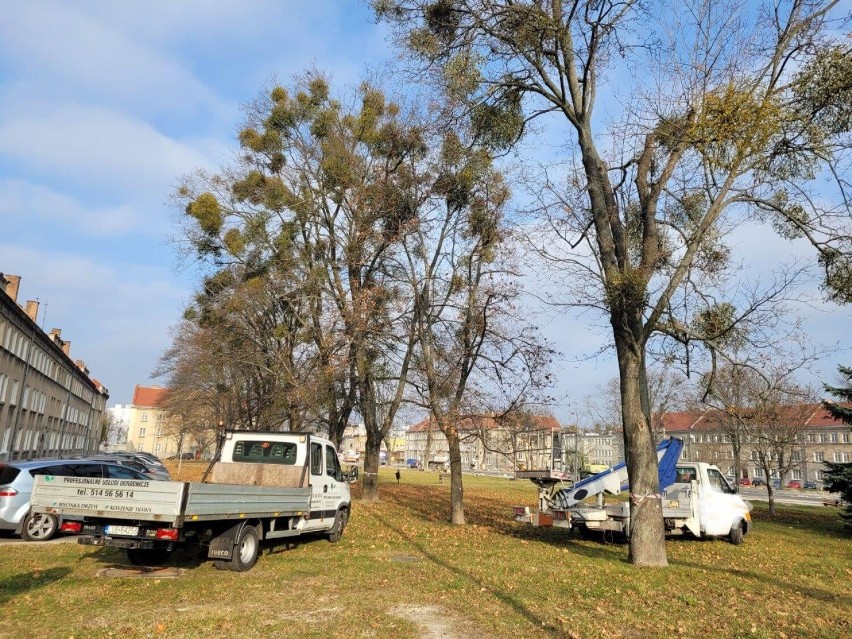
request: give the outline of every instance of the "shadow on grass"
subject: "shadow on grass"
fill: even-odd
[[[669,564],[721,574],[731,575],[767,584],[771,586],[783,588],[792,592],[796,592],[820,601],[849,609],[852,605],[852,597],[844,596],[832,591],[813,587],[805,586],[798,582],[779,579],[776,574],[769,575],[741,568],[715,568],[709,567],[705,564],[700,564],[678,559],[670,559]]]
[[[465,511],[468,521],[490,529],[496,533],[524,540],[549,544],[593,560],[628,564],[624,541],[612,543],[598,535],[586,541],[579,540],[562,529],[550,527],[519,527],[513,520],[505,500],[476,495],[475,500],[465,504]],[[776,506],[777,512],[771,516],[765,507],[752,510],[758,527],[761,522],[794,527],[805,533],[842,539],[846,538],[836,513],[815,508]],[[805,586],[798,582],[751,570],[747,566],[732,568],[704,564],[669,558],[670,565],[734,576],[777,587],[827,603],[849,607],[852,603],[852,598],[840,595],[829,589]],[[447,524],[450,519],[449,494],[444,490],[419,486],[401,486],[385,492],[386,500],[409,510],[415,515],[430,523]],[[448,564],[385,520],[379,517],[384,523],[410,542],[432,561],[456,573],[463,574],[460,570]],[[711,539],[696,539],[688,536],[667,538],[667,543],[711,544],[722,542]],[[469,575],[464,576],[490,591],[497,597],[512,605],[514,600],[505,593],[499,593]],[[541,622],[524,609],[518,610],[531,620]]]
[[[198,548],[178,547],[159,566],[171,566],[191,569],[198,568],[213,561],[207,555],[207,548]],[[90,551],[81,556],[81,559],[91,559],[100,563],[109,568],[126,568],[134,565],[128,559],[125,551],[120,548],[101,546],[89,546]],[[299,538],[262,541],[258,558],[259,562],[264,555],[276,555],[290,551],[302,544],[326,541],[325,537],[318,534],[307,534]]]
[[[535,614],[525,605],[506,591],[497,589],[470,573],[449,562],[430,550],[427,545],[411,538],[405,531],[395,525],[388,519],[374,512],[374,517],[388,529],[393,531],[408,542],[428,560],[437,566],[462,578],[479,588],[480,592],[487,592],[505,605],[511,608],[518,614],[536,627],[549,632],[557,633],[561,636],[563,631],[545,618]]]
[[[0,580],[0,605],[5,604],[14,598],[41,587],[47,586],[67,576],[72,571],[68,568],[61,567],[44,570],[25,573],[20,573]]]

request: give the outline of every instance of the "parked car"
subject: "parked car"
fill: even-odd
[[[744,478],[740,479],[739,484],[742,486],[752,486],[752,481],[748,478]]]
[[[751,479],[752,485],[753,486],[766,486],[766,480],[760,477],[754,477]]]
[[[29,505],[34,476],[43,475],[70,476],[124,479],[151,480],[150,477],[132,468],[102,461],[78,459],[42,459],[40,460],[25,460],[0,463],[0,530],[7,530],[21,535],[26,541],[43,541],[52,538],[60,529],[64,522],[49,514],[30,514]],[[66,530],[79,532],[79,522],[72,522],[78,524],[69,526]]]
[[[777,479],[772,481],[772,487],[778,489],[780,489],[781,485],[780,484],[780,480]]]
[[[812,481],[807,481],[803,483],[803,488],[807,490],[818,490],[819,488],[818,484],[816,482]]]
[[[171,479],[169,471],[163,467],[158,467],[151,464],[146,464],[134,458],[117,455],[97,455],[85,458],[86,459],[125,466],[137,471],[147,476],[148,478],[156,480],[167,480]]]
[[[131,459],[150,468],[157,468],[162,470],[166,470],[164,465],[160,459],[153,455],[143,452],[115,452],[111,453],[102,453],[100,454],[115,457],[121,457]]]
[[[195,453],[191,452],[185,452],[178,455],[174,455],[168,458],[170,460],[192,460],[196,459]]]
[[[800,481],[798,480],[792,480],[787,484],[787,488],[792,489],[801,489],[802,485]]]

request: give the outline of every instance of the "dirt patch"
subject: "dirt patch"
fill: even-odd
[[[416,635],[420,639],[477,639],[485,635],[471,628],[464,620],[448,612],[444,607],[436,606],[400,605],[390,610],[389,613],[410,622],[416,626],[420,632]]]

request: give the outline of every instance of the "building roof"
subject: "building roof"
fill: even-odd
[[[665,413],[661,415],[660,419],[666,433],[712,431],[716,431],[719,427],[720,419],[724,413],[716,409],[708,409],[701,411],[685,411]],[[841,426],[842,422],[836,419],[820,404],[806,403],[790,405],[782,408],[784,414],[781,419],[800,422],[802,426],[813,428],[831,428]],[[852,404],[840,403],[839,405],[852,408]]]
[[[155,386],[151,387],[136,385],[134,390],[134,394],[132,404],[138,407],[149,407],[153,408],[158,406],[160,402],[167,392],[167,388],[157,387]]]

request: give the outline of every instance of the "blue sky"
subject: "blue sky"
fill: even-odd
[[[82,359],[111,392],[110,405],[130,402],[135,384],[152,383],[150,375],[193,288],[194,271],[179,269],[176,249],[170,242],[176,214],[167,201],[180,176],[200,167],[213,169],[227,163],[242,116],[239,106],[255,98],[273,76],[285,82],[312,66],[328,73],[336,86],[357,84],[369,70],[387,65],[395,54],[363,2],[317,1],[308,3],[255,0],[226,1],[66,2],[0,0],[0,201],[0,271],[22,275],[20,300],[40,299],[39,323],[46,330],[60,326],[63,338],[72,341],[72,358]],[[558,395],[580,399],[617,374],[610,356],[574,363],[602,342],[601,332],[563,315],[543,322],[546,332],[567,357],[557,365]],[[850,310],[819,304],[808,321],[823,342],[849,347]],[[742,235],[741,250],[773,259],[792,250],[788,244],[768,238],[765,229]],[[823,361],[823,375],[832,375],[838,362],[851,363],[847,353]],[[555,413],[562,420],[572,413],[565,399]]]

